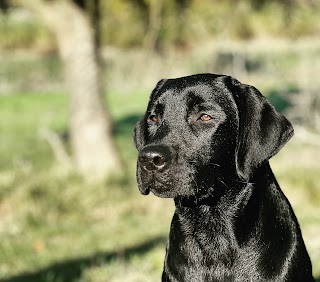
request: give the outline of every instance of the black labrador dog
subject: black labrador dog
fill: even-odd
[[[313,281],[311,264],[298,223],[290,204],[278,185],[268,162],[293,135],[293,128],[289,121],[274,109],[260,92],[252,86],[242,84],[230,76],[210,74],[200,74],[180,78],[161,80],[152,92],[145,116],[136,125],[134,135],[135,144],[139,152],[137,167],[137,180],[141,194],[147,195],[150,191],[160,197],[169,197],[174,199],[176,208],[172,221],[162,277],[162,281],[188,281],[192,282],[207,281],[279,281],[304,282]]]

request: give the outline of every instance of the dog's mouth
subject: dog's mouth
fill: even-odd
[[[184,196],[194,194],[193,187],[192,183],[194,178],[195,168],[194,164],[187,166],[183,157],[178,160],[171,160],[170,165],[168,165],[163,169],[152,170],[145,166],[141,165],[141,162],[138,162],[137,173],[137,177],[139,189],[142,195],[148,195],[151,191],[156,197],[167,198],[173,198],[180,195]]]

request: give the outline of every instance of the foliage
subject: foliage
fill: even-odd
[[[320,8],[320,1],[315,1],[309,4],[304,1],[231,1],[204,0],[199,2],[194,0],[184,1],[175,1],[161,0],[160,11],[158,16],[160,28],[157,35],[158,43],[162,48],[173,45],[178,46],[192,45],[199,40],[211,38],[233,38],[244,39],[269,36],[281,36],[292,37],[317,35],[319,32],[317,14]],[[105,15],[102,19],[104,28],[103,33],[104,43],[119,46],[141,46],[150,21],[148,16],[151,11],[151,5],[143,5],[144,1],[135,1],[141,4],[136,6],[133,1],[122,0],[118,1],[108,1],[101,5]],[[154,1],[145,1],[149,3]]]
[[[182,49],[193,45],[200,40],[223,38],[246,39],[252,38],[281,37],[293,38],[318,36],[320,31],[319,22],[320,1],[282,1],[278,0],[264,1],[249,0],[245,1],[227,0],[226,1],[208,0],[199,1],[193,0],[161,0],[157,1],[151,0],[112,0],[108,1],[100,1],[101,33],[102,44],[125,48],[146,46],[146,38],[151,36],[155,41],[152,47],[160,52],[172,46]],[[21,9],[12,8],[7,10],[6,15],[1,15],[0,36],[0,48],[28,48],[36,46],[52,49],[52,38],[47,30],[33,18],[24,19],[21,15]],[[92,15],[92,1],[77,1]],[[20,19],[20,23],[16,22],[16,18]]]
[[[36,48],[40,51],[44,50],[47,52],[51,50],[55,49],[55,44],[50,33],[44,25],[35,18],[30,15],[27,11],[17,9],[12,15],[9,11],[5,13],[0,11],[0,49],[6,50],[10,49],[29,48]]]

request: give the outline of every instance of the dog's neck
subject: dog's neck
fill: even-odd
[[[171,226],[169,244],[170,261],[174,261],[174,264],[166,267],[174,269],[184,266],[184,262],[179,259],[187,256],[193,265],[203,267],[207,263],[205,258],[213,258],[208,265],[208,270],[213,269],[224,271],[229,269],[237,261],[240,240],[247,240],[239,236],[239,230],[248,230],[248,234],[252,230],[252,226],[247,226],[251,222],[246,220],[248,216],[255,216],[258,212],[260,208],[259,194],[269,193],[262,184],[261,178],[255,177],[256,183],[232,182],[225,181],[223,185],[215,187],[215,193],[211,193],[206,197],[201,197],[197,198],[191,197],[183,197],[175,199],[176,209]],[[269,170],[268,165],[263,170]],[[189,244],[195,248],[188,248]],[[221,265],[217,262],[224,262]]]
[[[202,189],[198,187],[194,187],[195,190],[199,190],[200,191],[196,194],[188,196],[178,196],[174,198],[175,206],[178,207],[194,208],[205,207],[209,207],[214,208],[222,202],[227,200],[231,206],[234,200],[238,201],[241,200],[243,205],[247,202],[242,200],[251,196],[253,186],[254,187],[262,187],[267,177],[271,183],[276,182],[276,181],[268,161],[257,169],[252,175],[249,180],[245,181],[237,177],[235,172],[231,177],[220,177],[214,178],[210,180],[206,178],[207,185]],[[200,180],[199,179],[198,183],[204,182]]]
[[[221,179],[212,180],[212,182],[209,188],[204,188],[209,190],[204,193],[199,193],[194,195],[186,196],[178,196],[174,198],[175,206],[177,207],[196,208],[205,207],[209,207],[213,208],[217,206],[222,201],[228,198],[233,198],[248,186],[248,183],[240,180],[236,180],[230,179],[222,181]]]
[[[211,194],[204,196],[198,197],[200,196],[179,196],[175,198],[174,197],[175,206],[177,207],[196,208],[203,206],[213,207],[217,205],[223,194],[219,193],[215,193],[217,194]]]
[[[172,264],[167,263],[165,267],[174,272],[178,269],[186,268],[186,276],[180,281],[196,281],[197,277],[193,276],[193,268],[202,268],[208,264],[208,269],[205,268],[204,272],[216,271],[221,273],[231,268],[237,257],[236,235],[232,223],[236,216],[236,212],[242,209],[251,196],[253,188],[251,184],[241,184],[245,186],[234,198],[234,194],[222,187],[215,189],[216,193],[212,193],[205,197],[196,198],[192,197],[183,197],[175,199],[176,209],[171,226],[169,244],[170,261],[176,262]],[[188,257],[188,264],[180,259],[184,257]],[[190,262],[192,267],[188,266]],[[206,258],[210,258],[207,262]],[[194,247],[189,248],[190,245]]]
[[[183,234],[185,229],[187,236],[196,237],[198,233],[197,230],[207,230],[201,234],[201,238],[207,237],[212,239],[212,234],[221,234],[220,230],[224,230],[223,234],[228,240],[236,235],[237,228],[246,228],[247,218],[258,214],[262,203],[261,198],[273,198],[272,194],[276,193],[281,196],[276,180],[268,163],[266,163],[259,168],[252,177],[250,182],[244,182],[237,180],[226,179],[224,182],[219,181],[215,182],[216,186],[209,188],[210,193],[202,196],[182,197],[174,198],[176,209],[172,227],[180,229]],[[275,190],[271,191],[270,187],[265,187],[266,179],[268,178],[267,183],[272,184]],[[208,224],[208,228],[198,228],[209,222],[213,222],[214,220],[215,224]]]
[[[193,237],[197,236],[198,230],[206,230],[200,237],[207,236],[212,239],[212,234],[218,233],[219,235],[221,230],[226,230],[223,233],[227,238],[234,237],[237,228],[245,229],[247,222],[251,222],[247,218],[257,216],[261,209],[262,199],[271,199],[274,197],[283,197],[268,162],[258,169],[251,179],[251,182],[231,181],[225,181],[222,185],[212,188],[210,193],[205,196],[195,197],[178,197],[174,199],[176,208],[172,228],[177,228],[183,232],[186,231],[186,235]],[[206,222],[213,222],[214,220],[215,224],[208,224],[208,228],[197,228],[206,224]],[[268,177],[267,183],[271,184],[272,190],[264,185]],[[270,210],[273,204],[272,200],[270,200]]]

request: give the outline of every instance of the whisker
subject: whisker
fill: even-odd
[[[226,185],[226,183],[219,178],[217,178],[219,182],[221,182],[225,187],[229,189],[228,185]]]
[[[206,164],[214,165],[220,167],[221,165],[214,163],[209,162],[209,163]],[[196,161],[189,161],[190,165],[191,163],[194,164],[200,164]]]
[[[231,178],[225,177],[225,179],[231,180],[231,181],[239,183],[248,184],[256,184],[253,182],[251,182],[239,180]]]
[[[207,164],[214,165],[220,167],[221,165],[214,163],[210,163],[210,162]]]
[[[195,184],[196,188],[196,192],[198,195],[199,191],[199,187],[196,181],[194,179],[192,180]],[[195,192],[194,194],[196,201],[197,204],[197,198]]]

